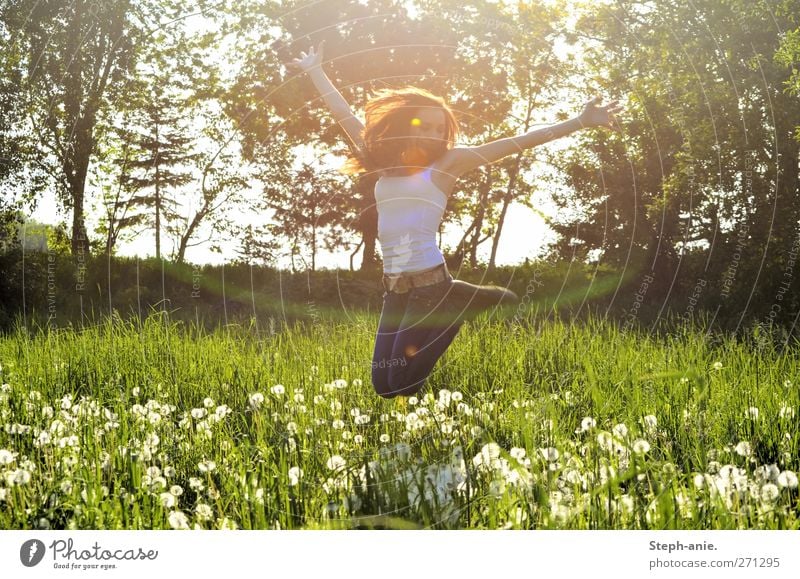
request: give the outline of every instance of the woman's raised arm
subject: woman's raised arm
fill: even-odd
[[[357,150],[362,150],[364,146],[363,135],[364,125],[352,112],[348,103],[327,76],[322,68],[322,58],[324,39],[319,43],[316,53],[312,45],[308,54],[301,52],[301,59],[295,59],[286,65],[296,67],[308,73],[312,81],[331,111],[335,119],[344,130]]]
[[[533,130],[518,136],[499,139],[479,146],[471,147],[459,147],[452,149],[447,153],[445,162],[449,172],[459,175],[485,164],[490,164],[508,155],[519,152],[567,135],[578,130],[597,126],[610,128],[619,132],[618,124],[614,127],[616,120],[612,115],[622,110],[617,101],[613,101],[604,107],[597,106],[600,97],[595,97],[584,105],[582,112],[574,118],[549,126]]]

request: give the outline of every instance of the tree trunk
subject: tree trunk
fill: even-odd
[[[488,269],[489,273],[493,272],[495,268],[497,251],[501,234],[503,229],[506,213],[512,199],[512,195],[514,190],[519,171],[520,156],[518,153],[515,166],[511,169],[509,181],[506,191],[503,197],[503,205],[498,220],[497,229],[493,238],[491,254]]]
[[[481,232],[486,213],[486,208],[493,183],[491,168],[487,166],[487,179],[481,186],[479,193],[479,207],[474,222],[474,230],[470,239],[469,252],[469,261],[470,265],[473,269],[477,268],[477,251],[478,247],[481,242]]]
[[[359,271],[366,273],[371,273],[378,269],[378,262],[376,258],[376,249],[378,216],[376,204],[374,197],[374,187],[379,175],[375,173],[370,175],[361,177],[356,185],[356,189],[360,195],[362,200],[359,222],[359,229],[362,235],[362,239],[364,247],[362,263]]]
[[[358,245],[354,251],[350,254],[350,271],[353,272],[354,270],[354,266],[353,261],[355,256],[364,243],[363,238],[362,240]]]
[[[160,259],[161,254],[160,249],[160,209],[161,205],[160,194],[160,176],[159,169],[158,146],[156,147],[155,162],[155,212],[156,254],[156,258]],[[158,141],[159,136],[158,133],[158,125],[156,125],[156,144]]]

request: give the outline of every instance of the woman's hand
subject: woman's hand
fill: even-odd
[[[291,62],[286,64],[289,66],[297,67],[306,72],[310,72],[312,70],[321,66],[323,53],[323,47],[325,40],[323,40],[319,43],[316,53],[313,46],[309,49],[309,53],[301,52],[301,58],[296,58]]]
[[[616,99],[605,106],[598,106],[601,97],[597,96],[587,102],[584,107],[578,118],[584,128],[595,127],[597,126],[609,128],[617,132],[621,132],[618,120],[613,115],[623,110]]]

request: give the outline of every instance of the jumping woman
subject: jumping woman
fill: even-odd
[[[436,363],[454,339],[464,321],[474,319],[479,313],[497,305],[518,303],[519,298],[513,291],[497,286],[481,286],[454,279],[450,273],[435,238],[449,197],[459,177],[480,166],[585,128],[603,126],[616,130],[613,114],[621,110],[616,100],[604,107],[598,106],[599,96],[589,100],[578,117],[514,137],[504,138],[474,147],[454,147],[459,125],[445,100],[421,88],[383,89],[365,106],[366,126],[352,113],[348,104],[322,70],[323,40],[316,50],[312,47],[290,63],[308,73],[336,120],[350,139],[354,153],[346,162],[342,173],[378,172],[374,193],[378,214],[378,238],[383,257],[383,304],[374,347],[372,365],[372,383],[378,395],[385,398],[413,395],[421,389]]]

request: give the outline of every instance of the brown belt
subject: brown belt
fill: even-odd
[[[387,292],[400,293],[405,293],[414,287],[423,287],[444,281],[453,279],[447,268],[445,262],[432,268],[415,272],[395,274],[384,274],[382,280],[383,287]]]

